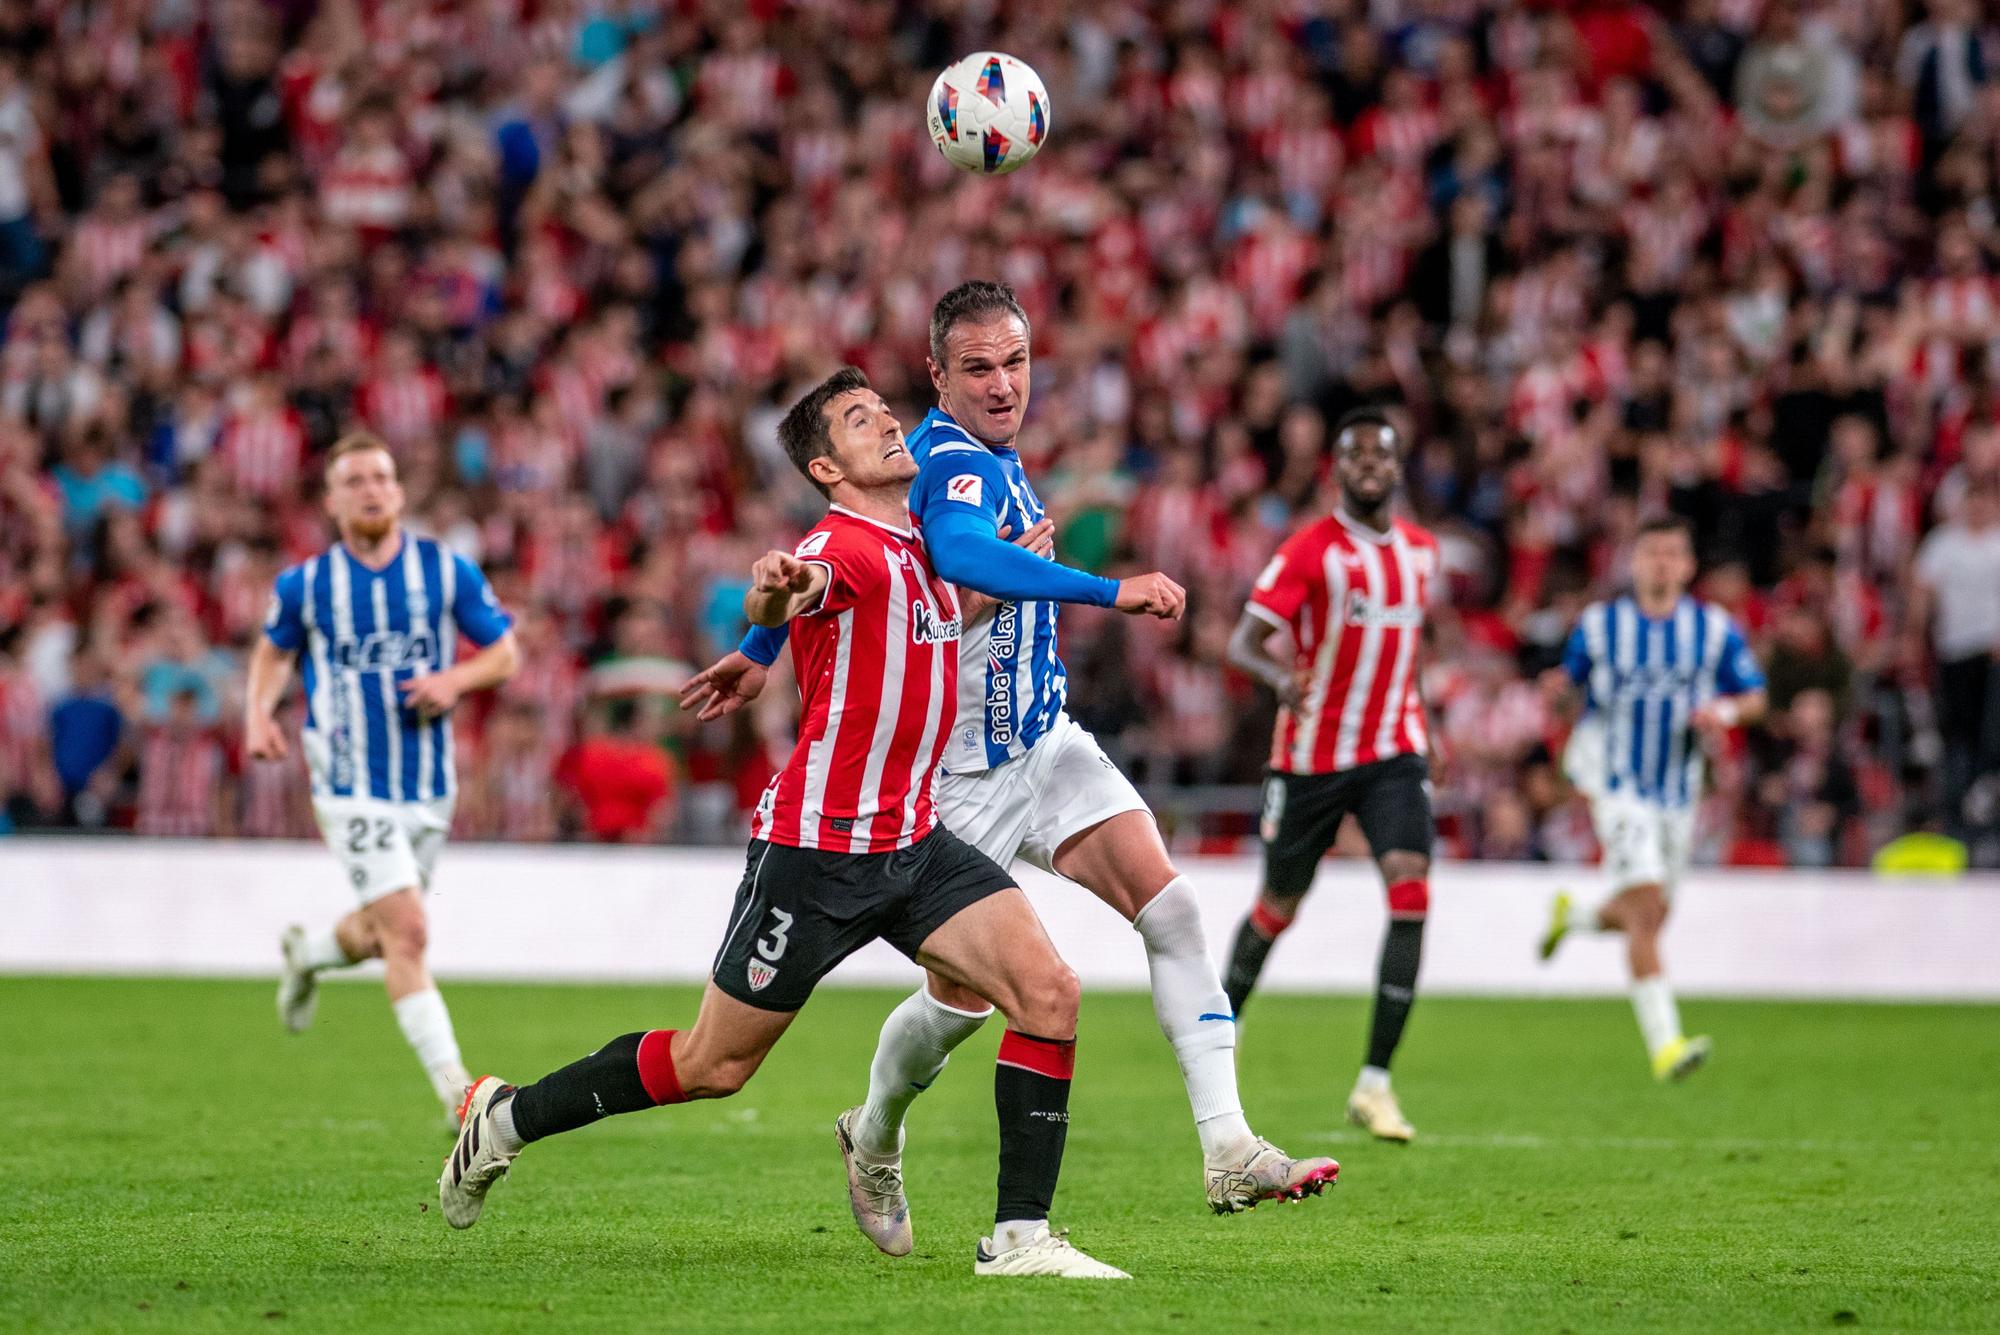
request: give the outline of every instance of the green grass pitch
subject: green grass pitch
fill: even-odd
[[[990,1071],[997,1024],[971,1041],[914,1114],[907,1162],[919,1250],[900,1262],[877,1255],[851,1226],[830,1121],[859,1095],[887,993],[823,990],[751,1087],[736,1099],[621,1118],[530,1150],[472,1231],[455,1235],[438,1215],[433,1182],[448,1140],[376,986],[332,985],[310,1034],[281,1033],[264,983],[2,979],[0,1001],[0,1330],[671,1331],[1564,1331],[1967,1330],[2000,1327],[2000,1010],[1974,1007],[1688,1003],[1688,1021],[1717,1037],[1717,1061],[1684,1087],[1658,1088],[1646,1076],[1629,1010],[1620,1002],[1421,1000],[1397,1075],[1420,1140],[1409,1148],[1364,1143],[1340,1118],[1366,1016],[1359,998],[1257,997],[1243,1027],[1242,1081],[1254,1124],[1294,1152],[1333,1152],[1344,1180],[1321,1199],[1224,1220],[1206,1214],[1185,1098],[1143,996],[1088,995],[1058,1220],[1084,1248],[1135,1273],[1133,1284],[974,1280],[970,1251],[988,1221],[995,1165]],[[458,985],[446,989],[474,1069],[531,1078],[621,1032],[691,1019],[691,989]]]

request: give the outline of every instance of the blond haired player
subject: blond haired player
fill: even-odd
[[[408,534],[400,523],[405,497],[389,449],[372,436],[356,433],[336,442],[325,461],[326,509],[340,536],[330,549],[281,573],[249,670],[245,726],[247,750],[256,759],[282,759],[290,748],[273,715],[299,665],[308,709],[301,737],[318,824],[358,901],[358,907],[329,928],[311,932],[293,925],[281,937],[283,971],[277,997],[281,1020],[295,1033],[309,1026],[317,1004],[317,973],[380,957],[392,1010],[448,1115],[455,1115],[469,1082],[447,1008],[427,969],[427,919],[422,898],[449,828],[456,785],[448,715],[463,695],[504,682],[519,666],[511,623],[476,566],[438,542]],[[457,661],[461,635],[477,647],[473,656]]]

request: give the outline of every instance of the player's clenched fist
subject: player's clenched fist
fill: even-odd
[[[754,563],[751,572],[753,591],[762,594],[789,593],[795,594],[807,592],[810,588],[814,570],[809,564],[786,552],[771,550]]]
[[[1153,573],[1121,580],[1114,607],[1122,613],[1150,615],[1161,619],[1178,620],[1184,611],[1186,594],[1182,586],[1162,573]]]

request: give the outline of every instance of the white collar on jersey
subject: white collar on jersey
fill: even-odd
[[[1378,531],[1355,520],[1346,513],[1342,505],[1336,504],[1333,513],[1336,520],[1351,533],[1377,545],[1386,545],[1392,542],[1396,533],[1393,517],[1390,526],[1386,531]]]
[[[900,528],[869,517],[836,503],[830,503],[830,511],[850,517],[896,534],[907,539],[914,540],[916,535],[913,529]]]

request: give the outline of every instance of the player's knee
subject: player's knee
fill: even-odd
[[[1031,978],[1025,980],[1020,1000],[1015,1008],[1019,1013],[1010,1017],[1016,1028],[1043,1037],[1062,1039],[1074,1035],[1080,1008],[1081,986],[1077,974],[1058,958],[1037,969]]]
[[[428,949],[428,924],[426,915],[418,911],[411,913],[402,913],[377,927],[382,954],[389,957],[421,958]]]
[[[1429,858],[1423,854],[1406,850],[1394,850],[1382,855],[1379,864],[1385,880],[1390,885],[1413,880],[1421,881],[1427,878],[1429,870]]]

